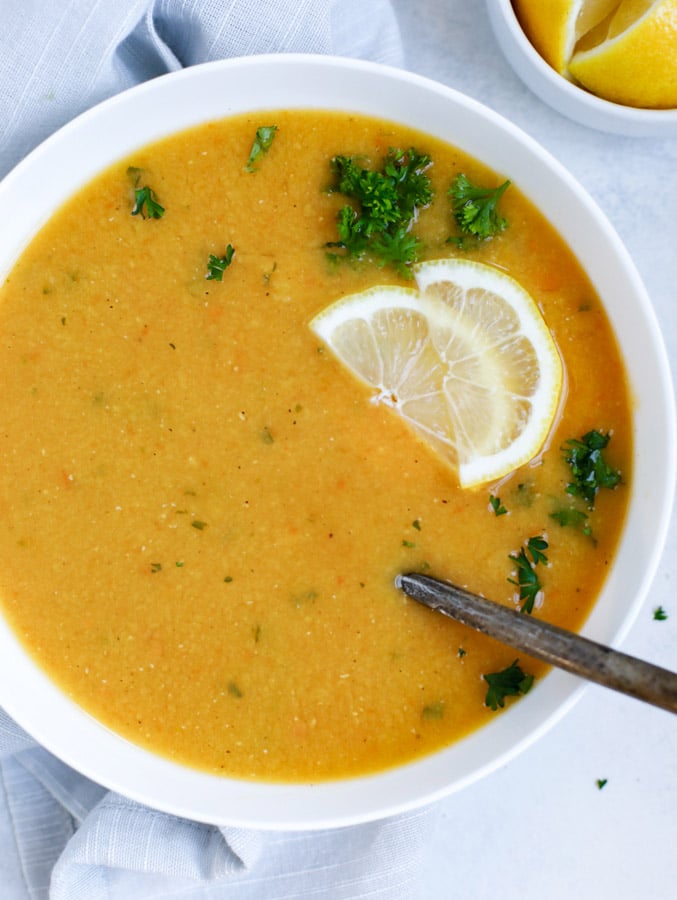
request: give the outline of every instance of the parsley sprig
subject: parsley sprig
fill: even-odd
[[[517,572],[517,580],[508,577],[509,582],[519,587],[519,597],[522,602],[521,611],[530,615],[533,611],[536,599],[542,589],[542,585],[536,571],[536,566],[540,564],[547,564],[548,560],[544,551],[548,549],[548,542],[541,536],[535,536],[528,539],[525,546],[520,549],[519,554],[511,553],[508,558],[515,563]]]
[[[145,219],[159,219],[164,215],[165,211],[164,207],[160,205],[154,192],[148,185],[135,188],[135,203],[132,210],[132,215],[140,215]]]
[[[231,264],[235,251],[234,247],[229,243],[226,248],[225,254],[221,256],[210,254],[208,260],[208,270],[206,276],[206,280],[211,280],[222,281],[225,270]]]
[[[256,171],[255,164],[259,158],[267,153],[272,144],[278,129],[276,125],[270,126],[262,126],[257,129],[255,135],[245,168],[250,173]]]
[[[517,658],[512,664],[499,672],[484,674],[483,679],[487,682],[488,686],[484,704],[494,711],[505,706],[505,698],[509,696],[517,696],[526,694],[532,687],[534,680],[534,676],[524,672],[518,664]]]
[[[460,173],[454,179],[448,192],[452,205],[453,216],[462,234],[471,236],[479,240],[485,240],[498,234],[507,228],[509,221],[498,213],[499,200],[510,185],[509,179],[496,188],[483,187],[472,183],[464,173]],[[463,246],[462,240],[451,238],[458,243]]]
[[[420,240],[410,232],[418,211],[432,203],[433,191],[430,179],[426,173],[432,163],[431,158],[412,147],[405,151],[391,148],[384,160],[380,170],[364,167],[353,157],[338,155],[332,158],[331,167],[334,178],[333,190],[344,195],[354,202],[342,207],[337,217],[337,240],[327,243],[328,247],[341,250],[346,257],[361,258],[369,253],[379,265],[391,265],[403,276],[410,277],[409,267],[418,259]]]
[[[563,448],[564,458],[571,470],[573,481],[566,485],[565,491],[572,496],[582,498],[587,503],[589,508],[593,508],[596,496],[600,488],[613,489],[621,482],[621,472],[609,466],[604,457],[603,452],[610,440],[610,434],[595,430],[591,430],[580,439],[569,439]]]

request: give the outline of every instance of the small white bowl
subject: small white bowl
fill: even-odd
[[[657,568],[667,532],[677,471],[674,402],[667,356],[650,301],[626,249],[597,205],[560,163],[521,130],[495,112],[445,86],[407,72],[355,60],[289,54],[227,60],[193,67],[153,80],[109,100],[72,121],[33,152],[0,183],[0,278],[4,277],[25,245],[52,213],[93,175],[147,143],[199,123],[246,111],[303,108],[337,109],[372,115],[411,126],[455,145],[507,177],[538,207],[572,249],[605,304],[626,364],[633,400],[634,463],[629,508],[618,551],[598,601],[582,633],[607,645],[621,641],[639,612]],[[264,784],[208,775],[162,759],[119,737],[80,709],[44,675],[0,615],[0,704],[37,740],[72,767],[109,788],[151,806],[208,823],[272,829],[323,828],[373,820],[432,801],[474,781],[502,765],[545,732],[571,707],[584,688],[581,682],[561,671],[551,671],[523,700],[462,741],[416,762],[377,775],[316,784]]]
[[[511,0],[487,0],[488,15],[496,38],[507,60],[521,79],[540,99],[565,116],[586,126],[607,132],[634,137],[677,137],[677,109],[657,110],[635,108],[614,103],[600,98],[569,81],[554,70],[541,56],[528,39],[517,18]]]

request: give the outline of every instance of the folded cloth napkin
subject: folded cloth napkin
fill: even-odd
[[[105,790],[54,758],[0,710],[0,896],[5,900],[145,900],[150,897],[213,900],[220,898],[380,898],[416,898],[419,866],[431,813],[424,810],[361,826],[324,831],[287,834],[205,826],[156,811]],[[0,177],[43,139],[77,114],[117,92],[164,73],[209,60],[265,52],[317,52],[365,58],[400,65],[401,47],[397,24],[388,0],[178,0],[2,0],[2,33],[0,37]]]

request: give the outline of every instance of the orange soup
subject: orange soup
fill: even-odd
[[[500,713],[487,706],[487,676],[512,665],[516,652],[409,601],[393,584],[400,571],[426,571],[518,609],[525,605],[519,558],[538,578],[532,614],[575,630],[587,617],[613,556],[625,514],[631,461],[631,412],[622,362],[600,300],[562,240],[512,184],[499,201],[508,226],[490,240],[448,242],[457,232],[447,193],[459,172],[481,185],[505,180],[455,148],[392,123],[340,113],[276,111],[201,126],[151,145],[102,173],[52,218],[23,254],[0,291],[0,599],[3,613],[38,664],[85,710],[131,741],[193,768],[245,779],[317,781],[364,774],[405,763],[456,741]],[[343,153],[376,168],[391,148],[414,148],[430,156],[431,203],[417,213],[418,258],[466,257],[504,269],[532,295],[555,338],[567,372],[560,412],[542,454],[498,483],[461,491],[456,474],[390,409],[370,401],[370,392],[318,341],[308,324],[327,304],[374,284],[407,284],[406,274],[368,258],[345,260],[337,249],[337,216],[347,200],[332,189],[331,159]],[[603,454],[621,482],[588,500],[574,494],[566,447],[592,432],[611,438]],[[277,126],[253,164],[246,166],[257,128]],[[518,666],[537,683],[546,667],[522,655]],[[543,560],[529,555],[530,538],[539,538]]]

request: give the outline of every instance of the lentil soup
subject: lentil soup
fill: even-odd
[[[188,766],[237,778],[311,782],[379,771],[424,756],[461,738],[497,714],[486,705],[487,675],[511,665],[516,652],[418,606],[393,587],[398,571],[425,570],[512,606],[521,602],[517,558],[531,536],[547,543],[534,613],[566,628],[579,628],[595,601],[616,546],[624,518],[631,461],[631,412],[622,361],[600,300],[564,242],[512,184],[500,199],[509,226],[495,238],[465,247],[448,242],[455,229],[446,195],[452,178],[461,172],[479,183],[498,183],[499,177],[454,147],[389,122],[345,113],[274,111],[202,125],[142,149],[97,177],[51,219],[20,258],[0,292],[0,601],[7,620],[41,667],[85,710],[131,741]],[[345,152],[376,166],[392,147],[415,147],[429,155],[435,199],[414,223],[423,258],[463,255],[502,268],[520,282],[538,303],[565,362],[566,386],[558,418],[542,455],[498,484],[463,492],[452,469],[332,357],[307,326],[315,314],[339,297],[374,285],[404,282],[392,267],[332,258],[342,197],[329,190],[332,157]],[[613,436],[605,453],[623,482],[583,505],[566,490],[573,476],[561,448],[593,430]],[[278,129],[252,165],[246,166],[256,129],[274,123]],[[519,665],[538,680],[546,667],[523,656]],[[145,207],[132,214],[140,187],[150,186]]]

